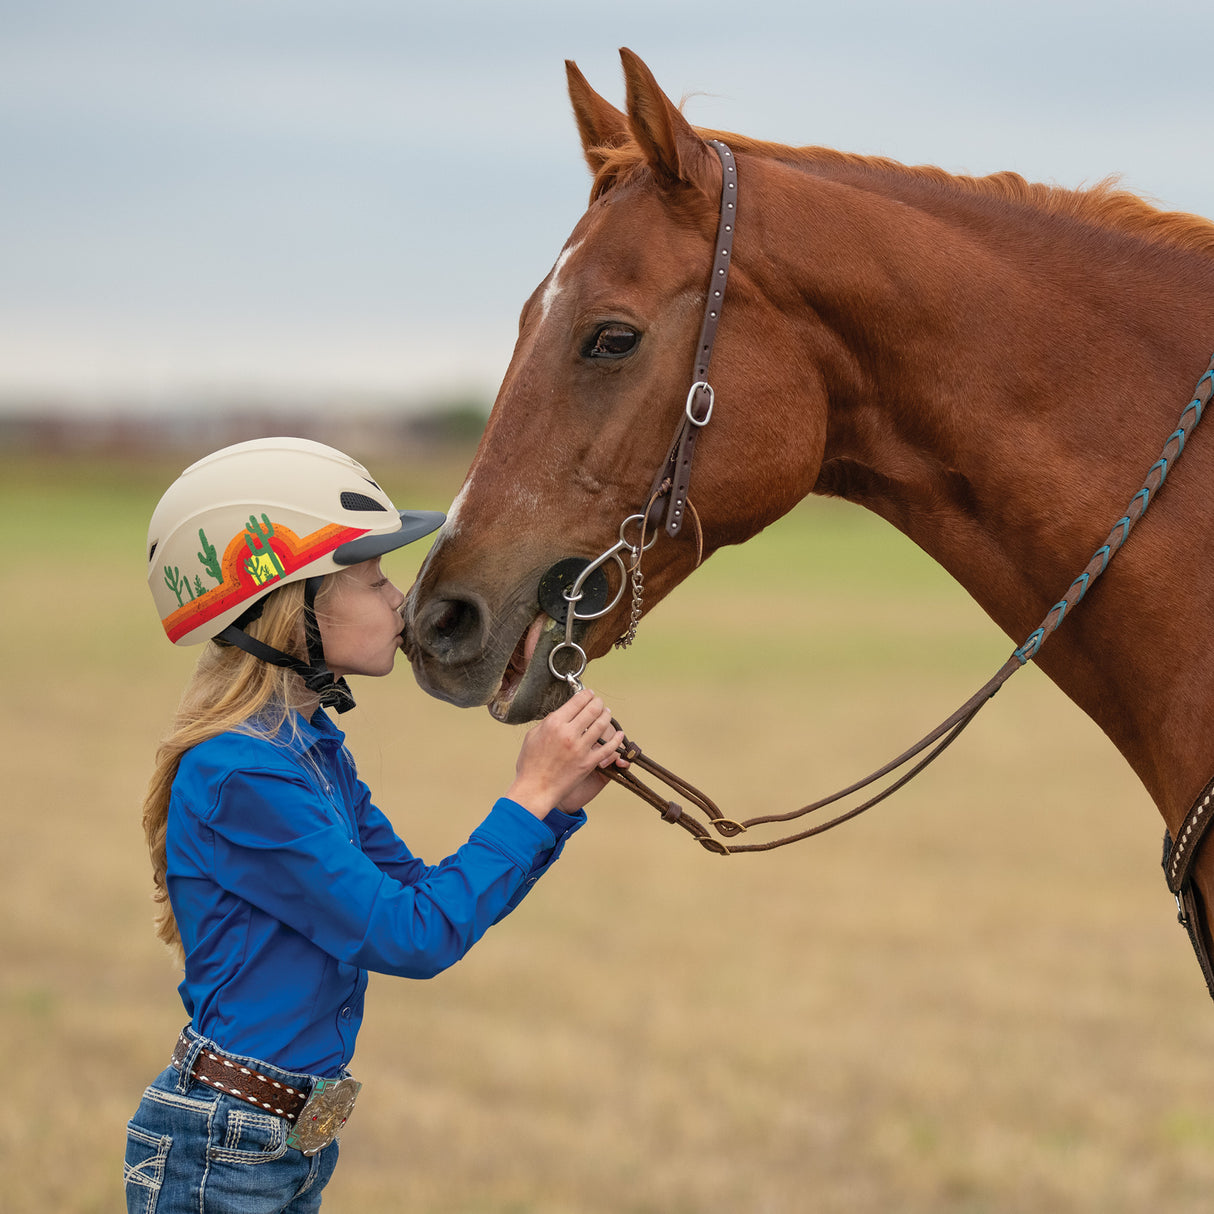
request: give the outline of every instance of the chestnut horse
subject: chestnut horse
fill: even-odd
[[[810,493],[840,496],[876,511],[942,564],[1013,639],[1023,641],[1104,540],[1174,427],[1214,349],[1214,223],[1157,209],[1106,184],[1081,192],[1032,184],[1011,173],[976,179],[813,147],[795,148],[723,134],[736,159],[738,203],[728,291],[711,364],[715,411],[700,435],[690,487],[689,524],[676,539],[661,532],[644,556],[644,608],[653,606],[720,545],[743,543]],[[567,78],[584,154],[594,176],[590,206],[521,315],[518,343],[466,481],[407,601],[413,672],[426,691],[462,706],[486,704],[498,719],[520,723],[547,712],[568,693],[550,671],[547,657],[565,635],[539,605],[537,585],[562,557],[595,558],[616,540],[621,521],[643,509],[687,399],[718,223],[723,163],[632,53],[623,49],[626,113],[597,96],[571,62]],[[1214,478],[1214,432],[1197,431],[1133,539],[1036,659],[1052,680],[1105,731],[1143,782],[1173,835],[1214,767],[1214,516],[1205,495]],[[577,628],[578,641],[593,659],[627,628],[628,594],[608,613]],[[1194,878],[1207,906],[1214,905],[1214,844],[1199,854]]]

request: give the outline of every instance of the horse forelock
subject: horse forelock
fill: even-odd
[[[856,154],[818,146],[795,147],[726,132],[696,128],[702,139],[722,139],[734,152],[768,159],[834,178],[845,179],[850,185],[883,193],[895,182],[909,183],[942,191],[955,191],[1077,221],[1214,257],[1214,222],[1199,215],[1163,210],[1141,197],[1120,187],[1116,174],[1088,187],[1074,189],[1029,181],[1018,173],[1005,171],[981,177],[955,174],[931,165],[909,166],[888,158]],[[591,203],[616,186],[641,176],[648,170],[642,148],[631,140],[617,147],[600,149],[602,162],[592,185]]]

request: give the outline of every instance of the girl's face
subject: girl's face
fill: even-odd
[[[326,666],[338,677],[350,674],[380,676],[388,674],[402,645],[401,634],[403,623],[401,611],[406,596],[382,574],[379,557],[351,567],[336,577],[328,592],[316,606],[316,616],[321,636]]]

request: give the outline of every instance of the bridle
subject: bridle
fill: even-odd
[[[565,636],[549,653],[548,665],[555,678],[567,681],[573,691],[579,690],[588,657],[573,638],[575,623],[593,620],[609,613],[618,603],[629,580],[633,589],[632,611],[627,631],[615,644],[623,649],[632,643],[641,614],[643,598],[642,556],[658,539],[649,526],[659,524],[665,511],[665,532],[672,538],[679,536],[688,511],[691,465],[699,433],[711,420],[716,397],[707,375],[724,300],[732,252],[737,202],[737,174],[733,153],[725,143],[716,139],[708,141],[722,163],[722,182],[715,254],[699,337],[692,382],[666,458],[653,483],[647,503],[640,512],[627,517],[620,526],[618,542],[583,567],[570,585],[559,590],[568,607],[564,610]],[[617,594],[605,605],[589,611],[577,610],[589,593],[601,604],[605,596],[605,580],[586,585],[608,562],[615,561],[621,576]],[[569,652],[577,666],[565,671],[557,670],[557,656]],[[622,553],[629,552],[629,564],[626,569]],[[635,541],[628,540],[629,529],[635,529]],[[541,590],[541,604],[549,606]]]
[[[723,855],[771,850],[820,834],[861,814],[907,784],[949,746],[1010,677],[1035,657],[1042,644],[1101,576],[1159,490],[1214,393],[1214,357],[1145,481],[1085,568],[1041,622],[989,681],[943,722],[908,749],[867,776],[829,796],[789,812],[737,820],[727,817],[706,794],[653,760],[626,736],[618,751],[630,763],[629,769],[609,768],[605,773],[658,810],[666,821],[683,827],[705,848]],[[575,624],[604,617],[617,606],[629,581],[634,597],[629,624],[616,646],[631,644],[641,615],[643,595],[642,558],[657,539],[656,527],[665,516],[665,532],[677,538],[691,509],[689,494],[691,465],[698,435],[711,419],[716,397],[706,377],[728,280],[738,198],[737,172],[733,154],[722,141],[708,141],[722,162],[722,184],[716,248],[690,390],[673,439],[643,509],[623,520],[615,543],[591,562],[572,561],[552,568],[541,583],[541,603],[565,628],[564,638],[548,653],[549,670],[573,692],[579,691],[588,656],[574,639]],[[1165,832],[1164,871],[1182,923],[1186,927],[1213,998],[1214,970],[1202,927],[1198,899],[1192,883],[1192,868],[1197,849],[1214,819],[1214,779],[1204,788],[1178,830],[1176,842]],[[916,760],[913,765],[865,801],[825,821],[773,840],[743,843],[726,842],[758,826],[795,821],[862,791]],[[692,803],[704,817],[705,823],[640,780],[634,769],[638,767]],[[620,574],[620,586],[608,603],[604,567],[614,562]],[[573,658],[570,669],[559,670],[558,654]]]

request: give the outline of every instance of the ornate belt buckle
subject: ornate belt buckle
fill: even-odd
[[[286,1141],[288,1146],[299,1150],[306,1156],[312,1156],[331,1143],[338,1135],[348,1119],[362,1084],[352,1078],[322,1079],[317,1080],[308,1099],[296,1118],[295,1124]]]

